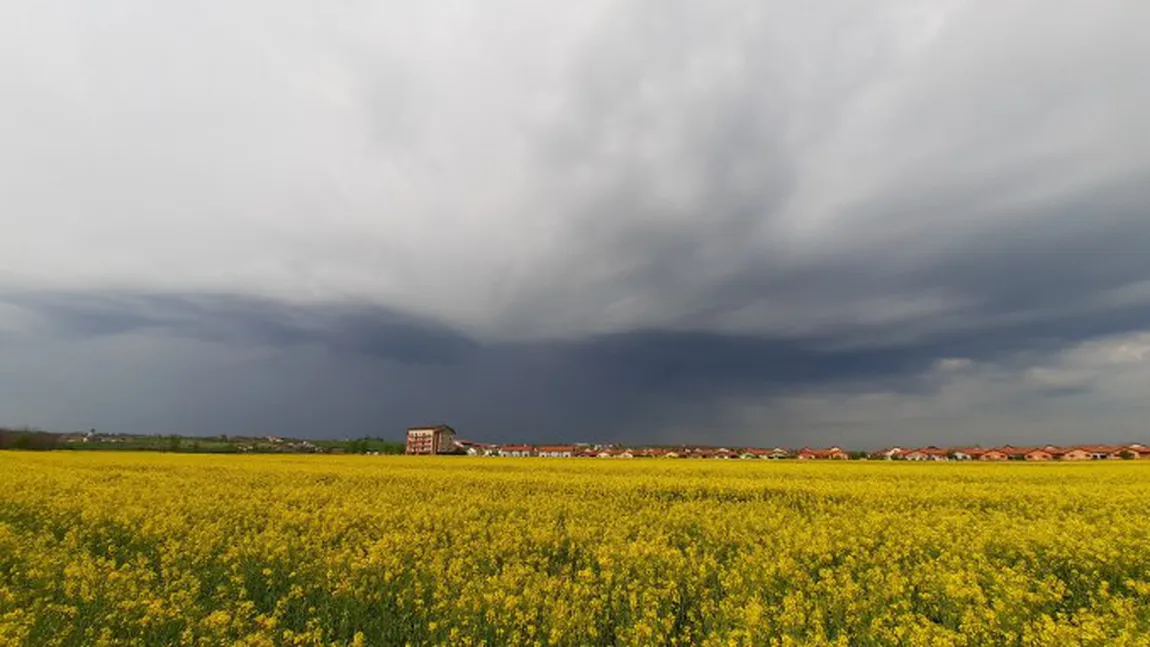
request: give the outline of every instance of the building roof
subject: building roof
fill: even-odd
[[[415,426],[407,428],[409,432],[414,431],[436,430],[437,431],[449,431],[454,434],[455,430],[448,425],[440,424],[435,425]]]
[[[846,453],[840,448],[834,447],[824,449],[804,448],[799,451],[798,454],[804,454],[819,457],[827,457]]]
[[[909,456],[913,454],[920,454],[930,456],[946,456],[950,453],[948,450],[932,446],[921,448],[919,448],[902,452],[904,456]]]

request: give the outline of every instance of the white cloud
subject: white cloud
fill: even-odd
[[[962,371],[970,368],[975,364],[968,358],[946,358],[936,361],[936,370],[940,372],[953,372]]]
[[[1059,389],[1066,389],[1083,388],[1089,386],[1094,376],[1091,372],[1086,370],[1057,367],[1036,367],[1027,370],[1024,375],[1027,382],[1040,388]]]
[[[1091,340],[1065,352],[1062,362],[1069,364],[1088,367],[1100,370],[1146,369],[1150,370],[1150,333],[1136,333],[1122,336]]]

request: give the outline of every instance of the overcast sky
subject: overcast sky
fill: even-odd
[[[0,424],[149,433],[399,436],[408,425],[445,422],[478,441],[566,440],[778,445],[982,444],[1150,440],[1150,39],[1150,5],[1143,0],[987,1],[638,0],[627,2],[300,0],[209,2],[9,0],[0,4]]]

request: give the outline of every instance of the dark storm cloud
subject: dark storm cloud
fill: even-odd
[[[101,365],[103,391],[145,394],[154,389],[179,391],[156,399],[176,402],[140,419],[141,430],[225,433],[271,432],[300,435],[396,434],[413,421],[453,420],[466,435],[497,441],[562,439],[651,441],[662,439],[722,444],[736,438],[778,444],[803,444],[812,434],[797,420],[726,422],[728,401],[768,402],[789,394],[882,387],[907,397],[931,397],[941,385],[927,375],[939,358],[960,355],[982,363],[1030,352],[1040,359],[1083,338],[1116,332],[1113,318],[1076,321],[1038,331],[1027,325],[1006,326],[991,335],[967,332],[901,345],[845,347],[832,336],[783,339],[735,335],[649,331],[606,335],[575,341],[481,343],[442,328],[385,312],[323,310],[229,297],[112,295],[25,295],[18,303],[41,317],[40,343],[76,343],[76,339],[113,339],[126,357],[156,353],[160,365],[136,372],[166,375],[156,384],[130,386],[141,377],[131,370],[117,379],[118,366],[69,352],[61,366],[41,365],[40,374],[85,372]],[[1093,386],[1046,379],[1027,398],[1087,393]],[[76,421],[73,426],[115,426],[105,415]],[[1150,328],[1145,311],[1128,321],[1129,329]],[[132,405],[145,410],[155,406],[148,398]],[[664,436],[652,430],[672,428],[679,433]],[[116,327],[105,324],[116,311]]]

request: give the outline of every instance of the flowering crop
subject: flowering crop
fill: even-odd
[[[1150,463],[1118,461],[1101,464],[1017,464],[800,463],[760,461],[473,459],[459,457],[249,456],[60,452],[40,454],[0,452],[0,645],[1046,645],[1150,645]]]

